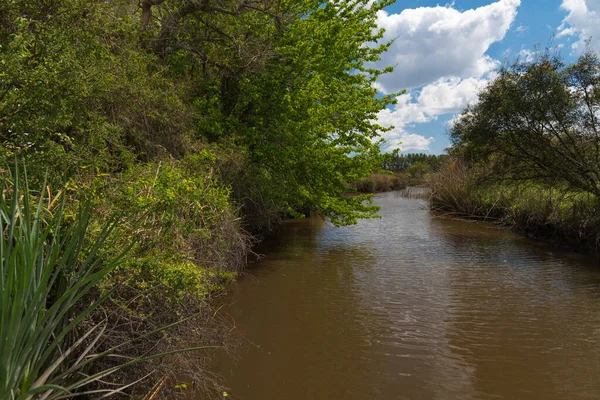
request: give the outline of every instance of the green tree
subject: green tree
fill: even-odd
[[[38,171],[51,170],[50,180],[61,180],[58,176],[81,168],[112,172],[130,165],[134,158],[146,160],[166,150],[173,154],[183,154],[184,137],[193,127],[188,106],[182,100],[179,82],[166,77],[155,55],[139,49],[139,22],[130,15],[135,9],[116,1],[84,2],[76,0],[50,1],[26,1],[4,2],[0,5],[0,123],[0,159],[11,161],[15,155],[30,162],[29,170],[33,176]]]
[[[228,145],[235,143],[243,148],[252,174],[261,178],[257,183],[260,197],[267,193],[281,210],[293,213],[303,210],[310,210],[329,217],[337,224],[356,223],[356,218],[373,216],[376,208],[364,205],[365,197],[347,197],[345,183],[367,175],[375,168],[379,133],[385,129],[374,122],[377,113],[393,101],[394,95],[379,97],[373,84],[380,74],[391,71],[368,68],[367,63],[378,60],[389,44],[380,44],[383,32],[376,27],[376,12],[392,2],[385,1],[372,4],[368,0],[306,1],[275,2],[257,0],[249,2],[225,2],[217,6],[209,1],[154,1],[150,8],[157,20],[142,18],[155,33],[158,54],[166,58],[174,70],[184,73],[193,80],[195,102],[198,112],[198,132],[200,136]],[[241,198],[251,198],[252,194],[242,189]]]
[[[0,142],[5,158],[18,155],[34,162],[41,170],[118,172],[130,166],[137,160],[148,161],[165,154],[180,158],[211,143],[242,153],[252,188],[242,180],[238,190],[240,202],[267,196],[276,210],[293,213],[308,210],[330,217],[335,223],[354,223],[357,217],[374,215],[375,208],[365,205],[366,198],[345,196],[346,183],[370,174],[377,162],[379,134],[385,129],[375,123],[377,113],[393,101],[394,95],[379,97],[373,85],[379,75],[392,69],[377,70],[368,67],[388,48],[376,23],[376,13],[393,1],[341,0],[326,2],[307,0],[272,1],[268,0],[145,0],[137,4],[112,0],[100,2],[26,0],[0,4],[0,64]]]
[[[377,113],[393,101],[393,94],[379,98],[373,84],[379,75],[391,70],[380,71],[368,68],[366,64],[379,59],[380,54],[388,48],[387,44],[377,44],[383,34],[375,25],[376,12],[390,3],[386,1],[369,6],[368,1],[332,1],[327,3],[313,2],[299,2],[295,17],[276,43],[274,56],[267,62],[264,72],[254,79],[241,82],[242,95],[234,111],[243,125],[239,127],[243,143],[248,146],[251,162],[260,166],[272,184],[285,188],[284,204],[294,209],[307,207],[339,224],[356,223],[356,218],[373,216],[376,208],[362,204],[366,197],[345,197],[346,182],[355,181],[370,174],[378,161],[379,133],[385,129],[375,123]]]
[[[600,133],[598,121],[600,104],[600,63],[596,54],[588,51],[573,65],[565,65],[561,58],[547,52],[541,53],[531,62],[518,61],[501,69],[498,75],[480,95],[478,103],[465,110],[450,132],[453,143],[453,153],[467,161],[485,164],[493,171],[495,176],[513,180],[536,180],[552,184],[565,184],[570,190],[591,193],[600,199]]]
[[[423,153],[416,153],[400,154],[398,148],[392,152],[382,155],[382,168],[385,169],[395,171],[406,171],[413,165],[416,163],[422,164],[425,168],[426,172],[436,171],[440,168],[441,163],[448,155],[430,155]]]

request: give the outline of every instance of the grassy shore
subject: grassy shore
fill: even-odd
[[[567,188],[542,184],[538,182],[508,181],[494,183],[484,179],[474,169],[470,169],[459,163],[450,163],[442,167],[439,173],[432,174],[428,184],[431,189],[429,203],[432,210],[441,215],[492,222],[506,226],[530,237],[548,242],[558,246],[581,252],[598,254],[600,247],[600,201],[591,194],[572,191]]]
[[[63,187],[47,185],[42,189],[18,187],[18,180],[25,182],[24,173],[12,175],[6,169],[2,174],[0,200],[1,257],[6,290],[18,290],[15,295],[0,296],[11,310],[17,298],[23,298],[23,312],[3,314],[0,323],[7,327],[0,334],[10,334],[21,325],[10,323],[11,318],[28,318],[39,312],[43,320],[54,314],[53,307],[62,307],[52,326],[47,322],[37,328],[49,337],[47,342],[57,350],[39,359],[33,353],[28,363],[39,369],[30,373],[32,381],[41,375],[51,384],[76,393],[122,390],[129,395],[141,398],[155,389],[155,382],[160,382],[161,398],[184,396],[189,387],[205,395],[220,393],[219,383],[205,368],[213,349],[227,347],[228,324],[213,306],[213,300],[245,267],[253,240],[231,195],[231,187],[223,183],[216,172],[214,158],[207,153],[187,157],[182,160],[167,159],[139,165],[120,174],[105,176],[83,174]],[[0,391],[17,389],[19,394],[37,390],[37,382],[30,387],[18,382],[23,358],[4,358],[0,364],[13,380],[1,381]],[[40,270],[48,279],[39,287],[12,287],[10,282],[26,281],[37,267],[28,254],[29,247],[36,251],[36,259],[45,260]],[[58,246],[60,231],[68,232],[75,247],[66,242]],[[24,347],[11,349],[13,354],[29,354],[27,342],[22,342]],[[44,350],[46,337],[34,331],[28,337],[40,337],[40,348]],[[40,392],[50,394],[50,398],[63,393],[53,387]],[[103,376],[80,384],[83,376]],[[93,363],[83,362],[87,354],[94,354]],[[191,383],[185,386],[178,380],[184,376]],[[15,239],[9,232],[25,232]],[[13,338],[25,337],[17,330]],[[87,276],[96,277],[86,285]],[[73,287],[80,293],[69,294]],[[0,351],[9,351],[5,346],[0,346]],[[79,321],[71,327],[68,321]],[[22,254],[21,259],[9,256]]]

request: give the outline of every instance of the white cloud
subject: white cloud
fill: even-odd
[[[514,30],[520,35],[518,36],[523,36],[523,35],[529,28],[528,26],[520,25]]]
[[[573,28],[566,28],[562,27],[564,28],[559,28],[561,29],[556,36],[558,38],[575,35],[577,32],[578,31]]]
[[[485,79],[479,79],[474,77],[460,80],[456,78],[427,85],[422,89],[418,99],[418,103],[427,115],[431,117],[460,111],[468,104],[477,100],[477,96],[480,90],[487,82]]]
[[[587,39],[592,38],[592,48],[597,51],[600,51],[600,0],[562,0],[561,8],[569,13],[564,19],[559,29],[558,37],[578,34],[579,42],[573,44],[573,49],[584,48],[583,44]]]
[[[383,55],[383,60],[377,63],[378,66],[396,65],[395,72],[380,77],[379,88],[388,93],[398,91],[404,88],[410,89],[429,84],[440,79],[473,77],[480,78],[496,68],[498,62],[485,54],[491,44],[503,39],[515,18],[521,0],[500,0],[489,5],[461,12],[449,6],[425,7],[404,10],[398,14],[390,14],[385,11],[378,11],[378,25],[386,29],[385,38],[395,40],[387,53]]]
[[[488,80],[472,77],[464,79],[457,78],[443,79],[423,87],[418,94],[410,92],[397,97],[398,102],[393,109],[386,109],[379,113],[378,122],[383,126],[394,126],[394,129],[383,134],[389,150],[399,147],[403,150],[427,150],[434,139],[408,131],[416,123],[425,123],[435,120],[441,115],[457,113],[463,110],[467,105],[476,101],[478,93],[486,84]]]
[[[518,55],[520,60],[525,62],[528,63],[534,61],[535,57],[535,53],[532,51],[527,49],[523,49],[519,51]]]

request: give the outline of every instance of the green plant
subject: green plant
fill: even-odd
[[[107,216],[118,210],[126,213],[129,218],[137,221],[134,227],[124,223],[115,231],[115,239],[121,244],[129,242],[134,231],[139,242],[126,257],[123,264],[113,276],[116,281],[128,280],[129,284],[145,289],[150,286],[162,285],[165,301],[178,300],[188,295],[192,295],[200,299],[221,288],[223,282],[231,279],[244,268],[250,242],[249,237],[240,227],[240,221],[230,199],[230,190],[217,179],[209,164],[214,156],[210,151],[195,155],[189,155],[179,162],[172,159],[154,163],[142,164],[124,173],[117,179],[113,179],[98,198],[98,209]]]
[[[473,168],[469,168],[459,161],[452,161],[441,166],[440,171],[430,175],[428,182],[428,186],[431,191],[429,202],[431,209],[444,214],[476,219],[495,220],[502,216],[502,211],[506,201],[504,191],[484,186],[478,180],[478,172]]]
[[[575,64],[567,65],[561,58],[547,51],[536,54],[533,60],[518,61],[504,67],[479,95],[476,103],[464,110],[450,130],[450,137],[453,144],[452,155],[469,163],[484,166],[490,179],[520,182],[534,181],[544,185],[564,188],[566,192],[588,193],[600,199],[600,125],[598,115],[600,104],[600,58],[590,50],[583,53]]]
[[[107,223],[93,242],[88,243],[87,233],[92,214],[89,202],[84,204],[72,224],[64,224],[64,200],[47,201],[43,196],[36,198],[30,192],[25,178],[23,188],[17,170],[10,181],[6,180],[0,199],[0,399],[56,399],[74,396],[76,392],[86,391],[88,385],[124,367],[164,355],[158,354],[136,358],[100,371],[89,371],[94,363],[131,342],[124,342],[99,353],[94,353],[105,332],[106,324],[101,322],[86,330],[82,330],[82,322],[112,294],[111,289],[84,305],[81,300],[93,298],[93,290],[106,276],[118,266],[127,249],[111,259],[102,261],[97,255],[117,225],[116,218]],[[123,387],[107,389],[98,389],[93,392],[108,395],[122,391]],[[168,325],[152,332],[164,330]]]
[[[369,176],[361,179],[350,186],[360,193],[372,193],[385,192],[393,190],[404,189],[406,186],[406,180],[404,177],[397,174],[393,174],[388,171],[388,173],[382,173],[374,172]]]
[[[545,240],[588,252],[597,252],[600,247],[600,222],[598,214],[598,200],[593,194],[570,191],[567,185],[546,185],[535,180],[492,182],[484,178],[487,171],[482,171],[475,166],[467,167],[461,161],[453,161],[442,166],[439,172],[432,174],[428,182],[431,192],[429,198],[430,208],[438,214],[494,222]]]
[[[102,265],[98,264],[96,254],[115,227],[114,221],[106,225],[88,251],[84,253],[86,233],[91,214],[89,205],[84,206],[73,225],[63,227],[63,202],[51,211],[48,202],[41,198],[34,204],[26,180],[23,189],[17,172],[3,190],[0,200],[0,343],[0,399],[29,399],[35,396],[46,399],[63,397],[90,381],[90,378],[76,378],[75,372],[81,370],[95,358],[90,354],[103,329],[98,325],[77,339],[77,329],[80,323],[110,295],[110,291],[77,313],[78,302],[85,296],[111,271],[119,264],[120,256]]]

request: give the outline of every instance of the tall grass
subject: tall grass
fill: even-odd
[[[566,247],[587,252],[599,252],[600,246],[600,201],[592,194],[573,191],[569,188],[549,185],[535,181],[493,181],[479,171],[465,166],[459,162],[452,162],[443,166],[438,173],[432,174],[428,184],[431,190],[429,201],[430,208],[438,214],[463,218],[492,221],[526,233],[530,236],[548,241]]]
[[[372,193],[385,192],[402,189],[407,186],[407,178],[405,174],[399,173],[394,174],[390,173],[380,173],[374,172],[369,176],[362,179],[352,184],[352,185],[357,192],[364,193]]]
[[[431,174],[428,183],[431,193],[429,200],[431,208],[438,213],[473,219],[495,219],[500,218],[506,202],[505,194],[501,191],[497,191],[490,187],[484,187],[477,182],[476,173],[461,163],[455,161],[443,165],[438,173]]]

